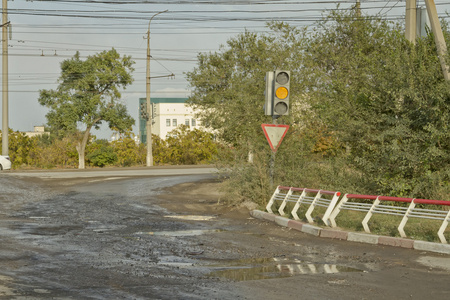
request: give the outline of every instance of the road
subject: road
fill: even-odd
[[[317,238],[267,222],[250,218],[247,207],[230,207],[224,204],[213,168],[170,168],[170,174],[156,174],[144,168],[140,170],[116,170],[48,172],[0,172],[0,299],[381,299],[449,299],[450,258],[445,255],[398,248]]]

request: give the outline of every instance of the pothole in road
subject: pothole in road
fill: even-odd
[[[290,277],[298,275],[328,274],[332,274],[350,272],[365,272],[362,270],[345,266],[333,264],[310,263],[297,260],[282,259],[274,258],[259,258],[257,259],[249,259],[232,261],[222,265],[212,265],[208,266],[217,269],[206,275],[209,277],[219,277],[237,281],[243,281],[269,279]]]

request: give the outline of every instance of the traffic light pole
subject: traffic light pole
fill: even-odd
[[[270,185],[273,190],[274,180],[274,172],[275,166],[276,152],[272,151],[271,156],[270,162],[269,169]],[[277,125],[277,122],[278,116],[272,116],[272,124]]]

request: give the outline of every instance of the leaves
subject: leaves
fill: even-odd
[[[38,101],[42,105],[51,109],[46,117],[51,131],[61,137],[79,131],[78,125],[82,124],[85,129],[84,138],[80,138],[78,147],[80,168],[84,168],[84,153],[88,135],[91,128],[99,128],[102,121],[106,121],[110,127],[122,132],[130,129],[135,122],[133,118],[128,115],[125,105],[120,102],[121,95],[119,89],[125,88],[133,82],[132,74],[134,62],[127,56],[120,57],[119,53],[114,49],[88,57],[85,61],[81,60],[78,52],[70,59],[61,62],[61,75],[59,79],[59,87],[55,90],[41,90]]]

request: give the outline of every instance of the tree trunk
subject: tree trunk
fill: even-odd
[[[83,135],[81,142],[80,141],[76,147],[79,157],[79,164],[78,168],[81,169],[85,169],[85,150],[88,140],[92,126],[90,126],[86,128],[86,130]]]

